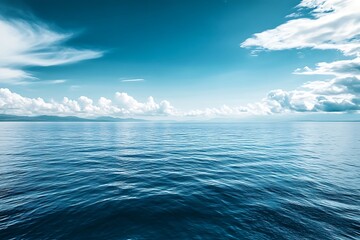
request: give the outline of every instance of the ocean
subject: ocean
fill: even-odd
[[[135,123],[64,123],[8,122],[0,124],[0,239],[323,239],[360,239],[360,123],[320,122],[249,123],[160,123],[151,122]]]

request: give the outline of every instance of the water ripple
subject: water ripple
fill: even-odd
[[[359,123],[295,123],[269,124],[257,123],[249,124],[111,123],[2,123],[0,129],[0,239],[360,239],[360,146]]]

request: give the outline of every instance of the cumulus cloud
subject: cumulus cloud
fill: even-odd
[[[47,101],[41,98],[29,98],[13,92],[6,88],[0,88],[0,112],[3,114],[26,115],[44,115],[67,116],[92,117],[107,116],[119,117],[128,116],[160,116],[175,115],[176,111],[172,105],[168,101],[164,100],[158,103],[150,96],[146,102],[140,102],[130,96],[126,93],[117,92],[113,100],[102,97],[95,101],[83,95],[76,100],[74,100],[64,97],[60,103],[53,100]]]
[[[130,96],[126,93],[121,93],[117,92],[116,95],[116,99],[118,104],[125,109],[129,113],[133,113],[137,114],[146,113],[149,115],[170,115],[174,113],[174,109],[168,101],[164,100],[159,103],[159,104],[155,102],[154,98],[150,96],[145,103],[138,102],[138,101],[131,96]]]
[[[276,90],[269,92],[268,96],[259,103],[262,107],[262,110],[266,113],[301,112],[351,112],[360,110],[360,79],[354,77],[350,78],[337,78],[326,81],[314,81],[306,83],[298,89],[290,91]]]
[[[32,80],[38,80],[33,75],[25,71],[24,68],[30,66],[51,66],[72,63],[88,59],[98,58],[102,56],[102,52],[91,50],[70,48],[65,46],[65,42],[72,37],[72,33],[62,33],[53,30],[45,24],[36,20],[31,21],[26,21],[22,19],[6,19],[0,16],[0,82],[19,84]]]

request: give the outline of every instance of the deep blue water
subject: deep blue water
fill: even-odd
[[[305,123],[241,123],[237,124],[143,123],[0,123],[0,239],[360,239],[360,123]]]

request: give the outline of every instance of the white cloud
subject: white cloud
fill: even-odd
[[[56,80],[49,80],[41,81],[41,83],[50,84],[61,84],[67,82],[67,80],[63,79],[58,79]]]
[[[116,94],[116,98],[117,102],[126,112],[131,113],[140,114],[145,113],[148,115],[170,115],[175,114],[175,110],[168,101],[164,100],[159,103],[155,102],[153,97],[150,96],[145,103],[138,102],[138,101],[131,96],[130,96],[126,93],[121,93],[117,92]]]
[[[61,102],[52,101],[46,101],[41,98],[30,98],[24,97],[5,88],[0,88],[0,112],[3,114],[28,115],[45,115],[68,116],[90,117],[107,116],[121,117],[126,116],[159,116],[176,115],[177,113],[173,106],[168,101],[164,100],[158,103],[150,96],[146,102],[140,102],[130,96],[126,93],[117,92],[113,101],[102,96],[97,102],[85,96],[81,96],[77,100],[73,100],[66,97],[65,96]]]
[[[6,19],[0,17],[0,82],[18,84],[22,84],[30,80],[37,80],[34,76],[24,70],[25,67],[32,66],[51,66],[72,63],[88,59],[98,58],[102,56],[102,52],[98,51],[77,49],[64,46],[65,41],[72,37],[72,34],[60,33],[51,29],[45,24],[35,20],[31,22],[20,19]]]
[[[298,12],[293,12],[295,13],[292,13],[286,16],[286,18],[297,18],[302,16],[302,14]]]
[[[322,62],[317,64],[315,69],[312,69],[308,67],[304,67],[303,69],[297,69],[293,72],[296,74],[309,75],[333,75],[339,77],[351,77],[353,76],[360,77],[360,57],[356,57],[358,58],[347,60],[343,60],[331,62],[327,63],[328,62]]]
[[[28,81],[35,80],[37,79],[30,74],[24,71],[19,69],[15,69],[9,68],[0,67],[0,83],[8,83],[19,84],[19,85],[28,83]]]
[[[135,79],[124,79],[120,81],[122,82],[142,82],[146,80],[141,78],[137,78]]]
[[[202,116],[200,117],[210,117],[217,116],[221,117],[222,116],[240,116],[245,115],[249,112],[249,108],[245,107],[230,107],[226,105],[221,106],[223,107],[217,108],[207,108],[203,110],[193,110],[186,112],[182,115],[192,117]]]
[[[267,97],[260,102],[261,110],[268,114],[288,112],[351,112],[360,110],[360,79],[354,77],[350,78],[337,78],[326,81],[314,81],[306,83],[298,89],[290,91],[278,90],[274,90],[269,93]]]
[[[306,18],[302,18],[292,19],[277,27],[263,32],[254,34],[254,36],[244,41],[240,47],[257,47],[261,49],[277,50],[307,48],[322,49],[330,49],[339,50],[348,55],[358,55],[360,48],[359,34],[360,32],[360,1],[356,0],[304,0],[297,6],[300,8],[310,9],[312,17]]]
[[[241,45],[241,47],[249,48],[250,47],[255,48],[255,51],[264,50],[277,50],[294,49],[309,48],[325,50],[339,50],[345,55],[354,57],[353,59],[330,62],[319,62],[314,70],[307,66],[302,69],[300,68],[295,70],[294,74],[321,75],[333,75],[339,77],[360,76],[360,1],[356,0],[302,0],[297,7],[298,11],[287,16],[299,18],[289,20],[275,28],[259,33],[254,34],[251,38],[246,39]],[[310,11],[310,16],[306,18],[302,16],[299,10],[305,11],[304,9]]]

